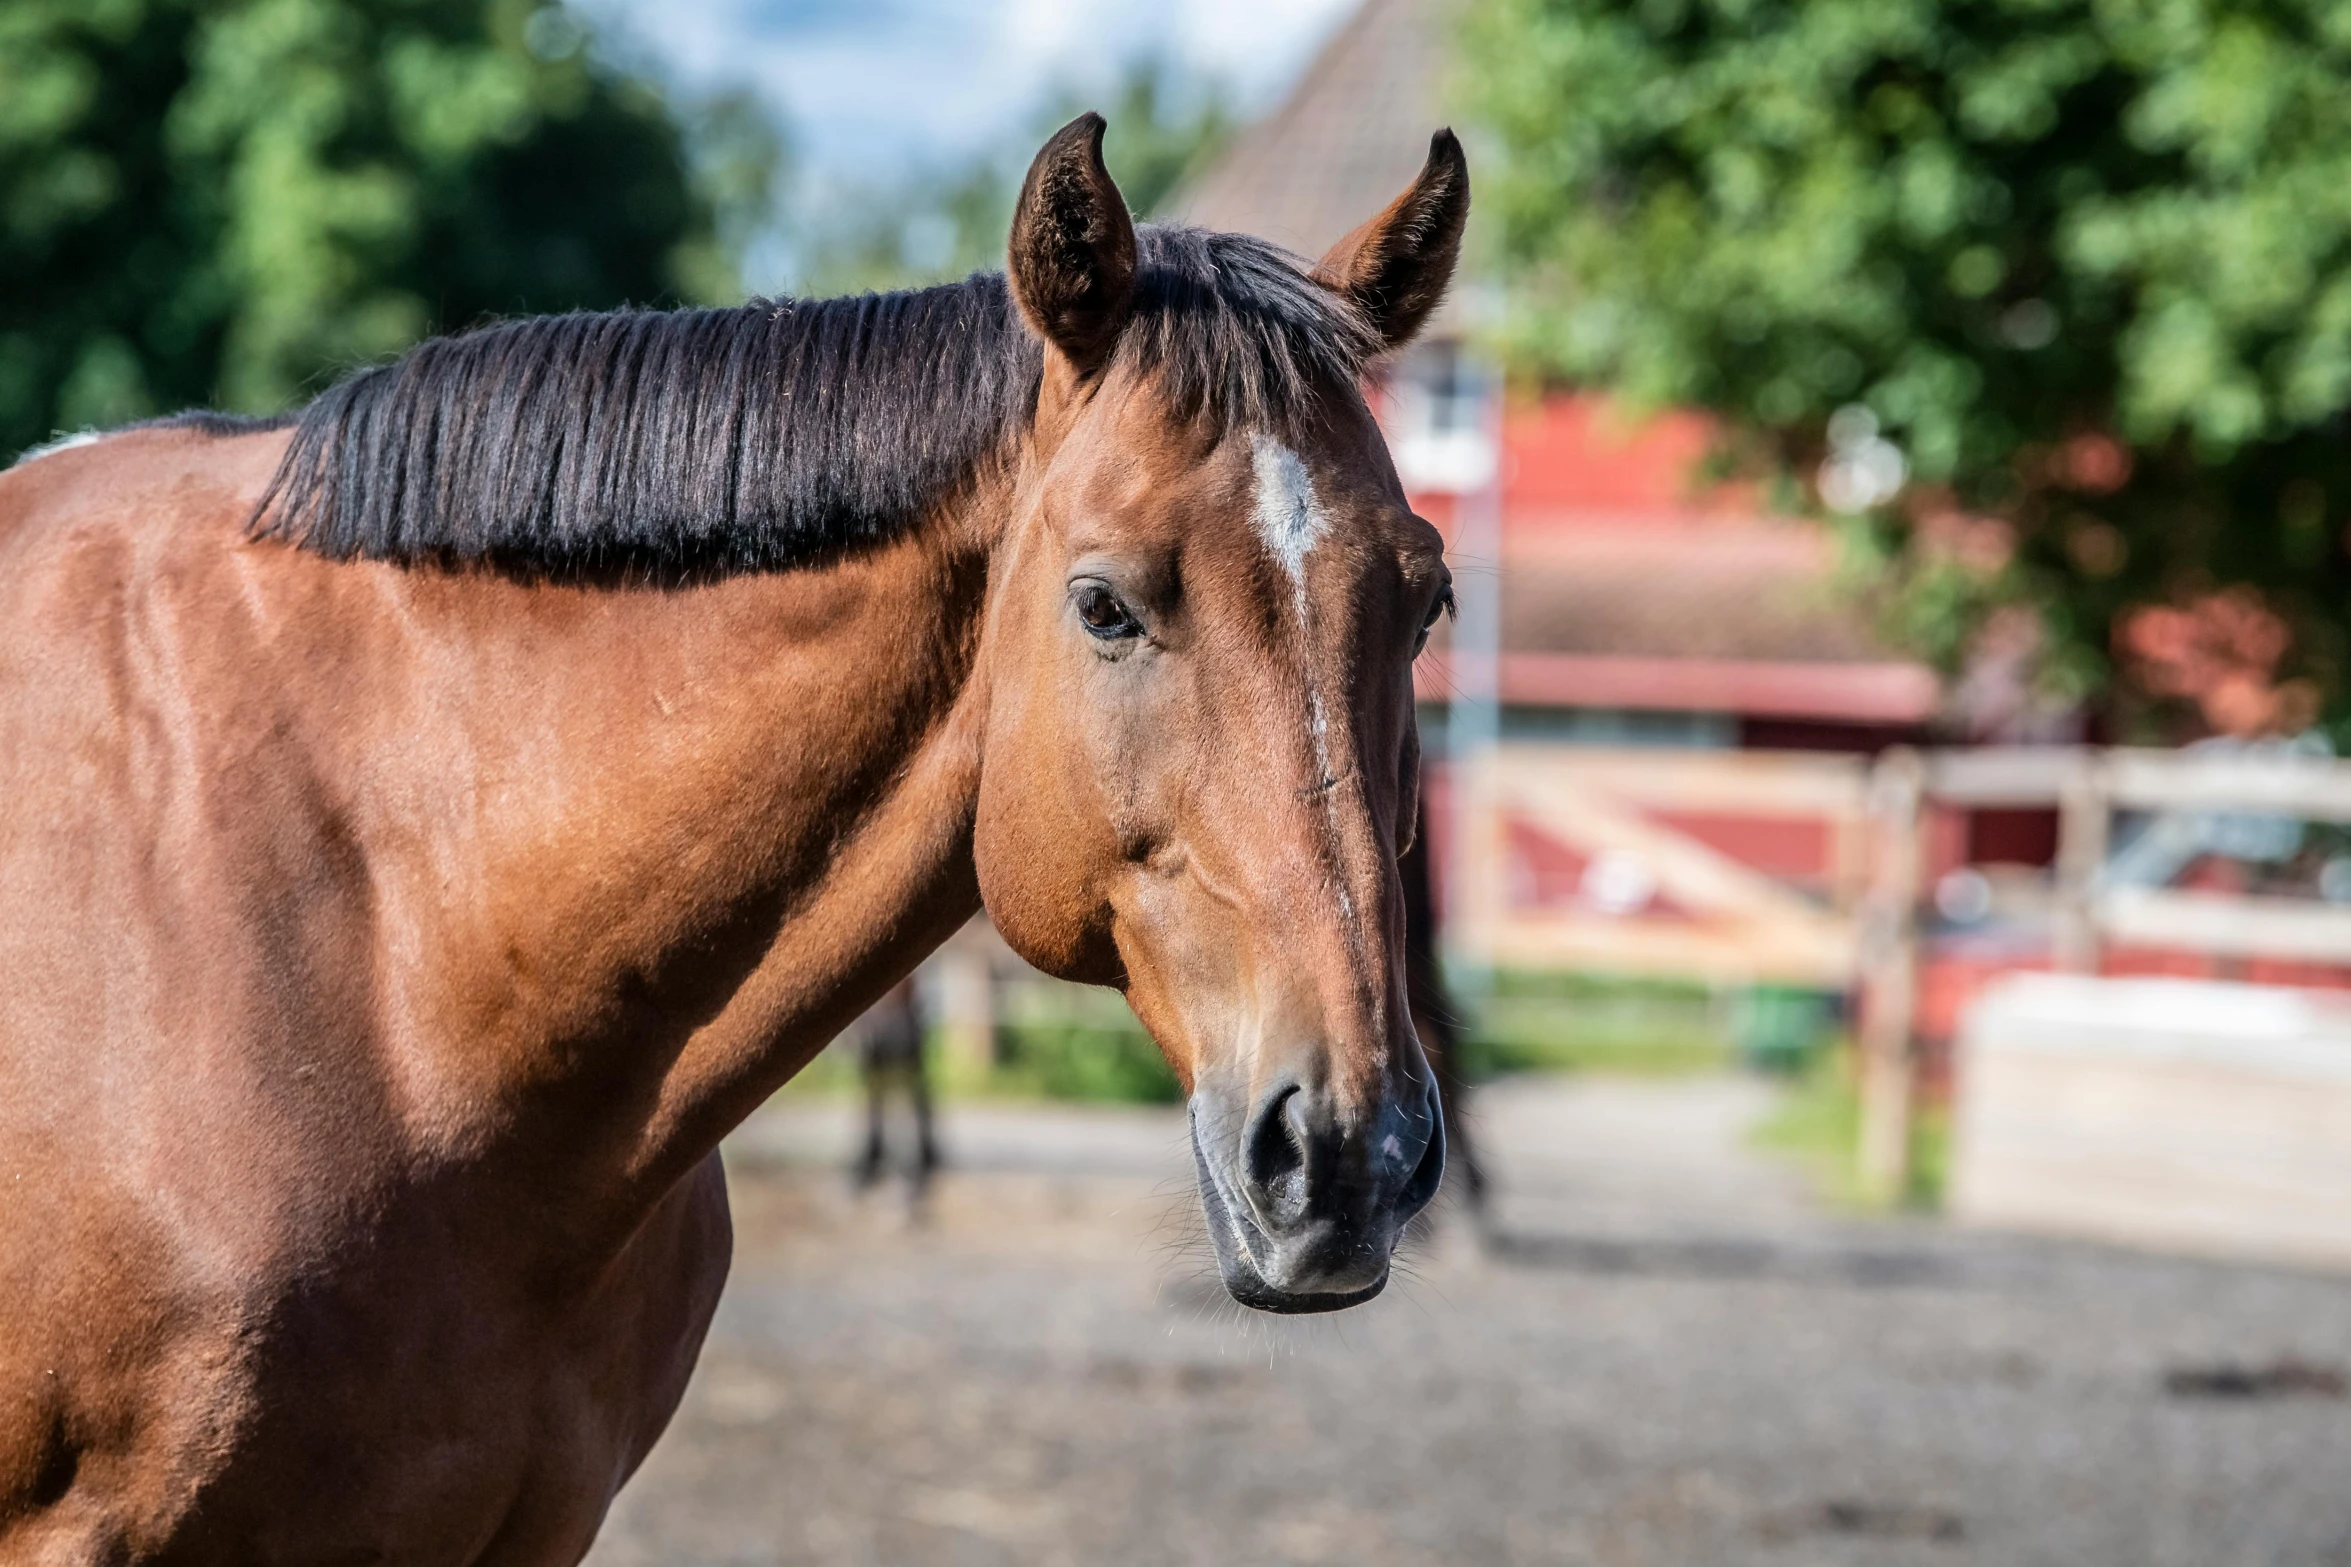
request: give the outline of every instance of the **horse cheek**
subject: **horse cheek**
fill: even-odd
[[[1075,781],[1069,772],[1049,765],[1050,750],[1023,748],[1006,754],[1020,758],[983,774],[974,833],[974,856],[982,897],[992,923],[1015,953],[1043,972],[1070,981],[1123,987],[1125,975],[1111,936],[1112,913],[1105,883],[1120,864],[1106,823],[1083,812],[1069,797]]]

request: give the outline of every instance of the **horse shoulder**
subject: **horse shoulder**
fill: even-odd
[[[304,1160],[271,1134],[270,1112],[305,1109],[319,1125],[352,1099],[267,1053],[298,1035],[299,1019],[271,1016],[265,988],[291,989],[251,959],[266,942],[252,916],[267,906],[235,881],[211,817],[232,782],[219,775],[221,713],[235,706],[190,650],[247,610],[205,601],[227,591],[213,564],[239,543],[271,442],[162,430],[125,433],[21,463],[0,476],[0,977],[0,1298],[11,1303],[0,1343],[0,1558],[13,1559],[11,1521],[30,1506],[24,1527],[122,1543],[172,1525],[240,1424],[245,1328],[265,1305],[254,1295],[278,1251],[269,1209],[300,1203]],[[97,1498],[82,1471],[134,1456],[140,1484]]]

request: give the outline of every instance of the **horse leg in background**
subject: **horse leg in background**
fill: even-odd
[[[908,1173],[915,1197],[919,1198],[938,1162],[926,1074],[924,1045],[925,1023],[919,994],[911,976],[897,984],[869,1010],[859,1025],[861,1065],[867,1093],[868,1127],[865,1150],[855,1172],[857,1184],[866,1188],[879,1180],[887,1163],[887,1103],[895,1085],[904,1084],[911,1098],[916,1126],[916,1153]]]
[[[869,1039],[860,1039],[859,1044],[860,1075],[866,1100],[867,1128],[863,1151],[851,1169],[853,1184],[860,1189],[871,1187],[881,1178],[886,1160],[885,1126],[888,1071]]]
[[[907,1078],[914,1112],[917,1143],[917,1161],[911,1177],[918,1197],[924,1192],[941,1163],[935,1136],[932,1096],[928,1079],[927,1055],[918,1047]]]
[[[1488,1184],[1471,1139],[1464,1110],[1467,1085],[1460,1072],[1460,1027],[1438,958],[1437,917],[1432,876],[1425,786],[1420,793],[1413,846],[1398,860],[1406,918],[1405,963],[1408,1003],[1424,1054],[1437,1083],[1446,1139],[1447,1182],[1456,1183],[1473,1217],[1484,1214]]]

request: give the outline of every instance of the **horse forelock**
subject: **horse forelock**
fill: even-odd
[[[254,521],[255,530],[333,557],[493,562],[552,572],[617,567],[755,569],[795,565],[891,537],[1018,445],[1034,419],[1044,356],[999,273],[929,289],[811,301],[762,300],[731,309],[586,313],[506,322],[422,344],[395,361],[352,374],[306,407]],[[1332,389],[1352,385],[1381,343],[1354,307],[1310,278],[1300,260],[1253,237],[1176,227],[1140,229],[1137,289],[1109,368],[1147,381],[1176,417],[1277,432],[1304,443]]]

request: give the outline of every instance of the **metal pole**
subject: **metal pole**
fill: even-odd
[[[1500,864],[1486,864],[1500,835],[1489,816],[1497,806],[1489,781],[1500,737],[1501,701],[1499,674],[1502,632],[1502,389],[1499,371],[1487,366],[1483,418],[1492,458],[1484,484],[1457,497],[1452,551],[1457,618],[1452,637],[1453,684],[1446,725],[1446,750],[1450,767],[1454,846],[1448,880],[1449,976],[1469,1017],[1476,1017],[1492,992],[1493,959],[1484,937],[1506,896]]]
[[[1897,1199],[1907,1186],[1914,1071],[1913,1030],[1916,998],[1916,921],[1922,871],[1922,813],[1925,767],[1917,750],[1896,746],[1881,756],[1871,778],[1872,874],[1860,930],[1863,998],[1860,1038],[1860,1127],[1857,1174],[1864,1193],[1885,1200]]]

